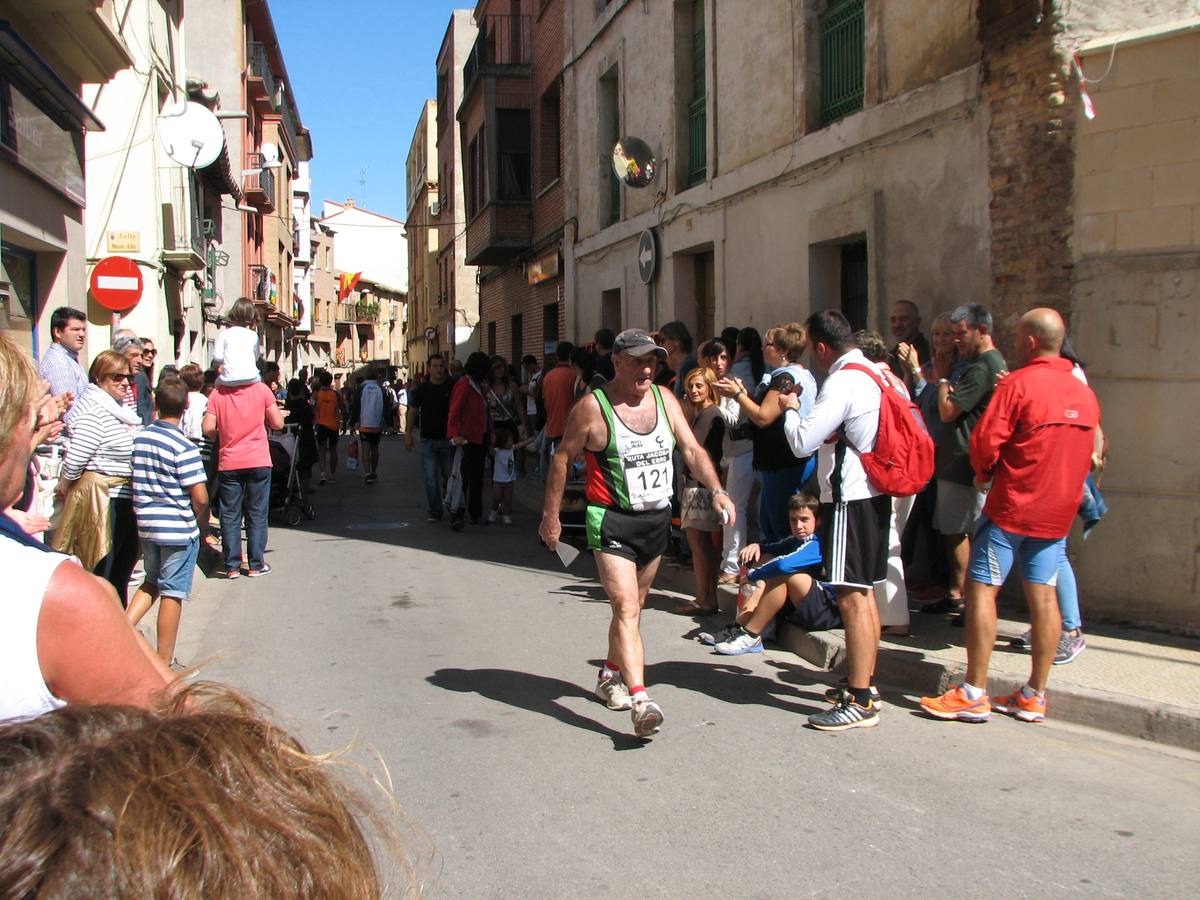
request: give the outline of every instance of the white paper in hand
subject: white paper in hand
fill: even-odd
[[[579,555],[580,551],[574,547],[559,540],[555,547],[555,550],[565,568],[570,566],[576,559]]]

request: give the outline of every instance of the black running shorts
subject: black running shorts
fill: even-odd
[[[641,512],[632,512],[588,503],[586,514],[587,540],[589,549],[597,552],[610,554],[634,561],[638,569],[642,569],[662,556],[667,547],[670,534],[671,508]]]
[[[839,504],[822,504],[820,529],[821,543],[825,559],[826,582],[836,587],[849,587],[866,590],[887,577],[888,541],[892,503],[891,496],[883,495],[878,497],[849,501]]]

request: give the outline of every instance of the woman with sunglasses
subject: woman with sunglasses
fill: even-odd
[[[92,363],[89,373],[90,385],[76,404],[72,437],[65,454],[57,493],[65,497],[61,524],[55,535],[54,549],[76,556],[85,567],[111,583],[125,606],[128,583],[138,555],[138,534],[131,488],[133,438],[142,421],[135,411],[123,405],[127,387],[134,376],[129,361],[120,353],[110,350],[101,352]]]

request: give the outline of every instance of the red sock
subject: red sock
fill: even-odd
[[[629,692],[631,696],[635,695],[640,692],[645,692],[645,685],[637,685],[629,688]]]
[[[606,660],[603,665],[603,668],[610,671],[618,673],[620,672],[619,666],[614,663],[610,661]]]

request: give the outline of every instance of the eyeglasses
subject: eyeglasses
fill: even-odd
[[[157,351],[152,349],[142,350],[142,356],[146,356],[157,357]]]
[[[108,376],[111,380],[121,382],[132,382],[134,378],[133,374],[123,373],[116,373]]]

